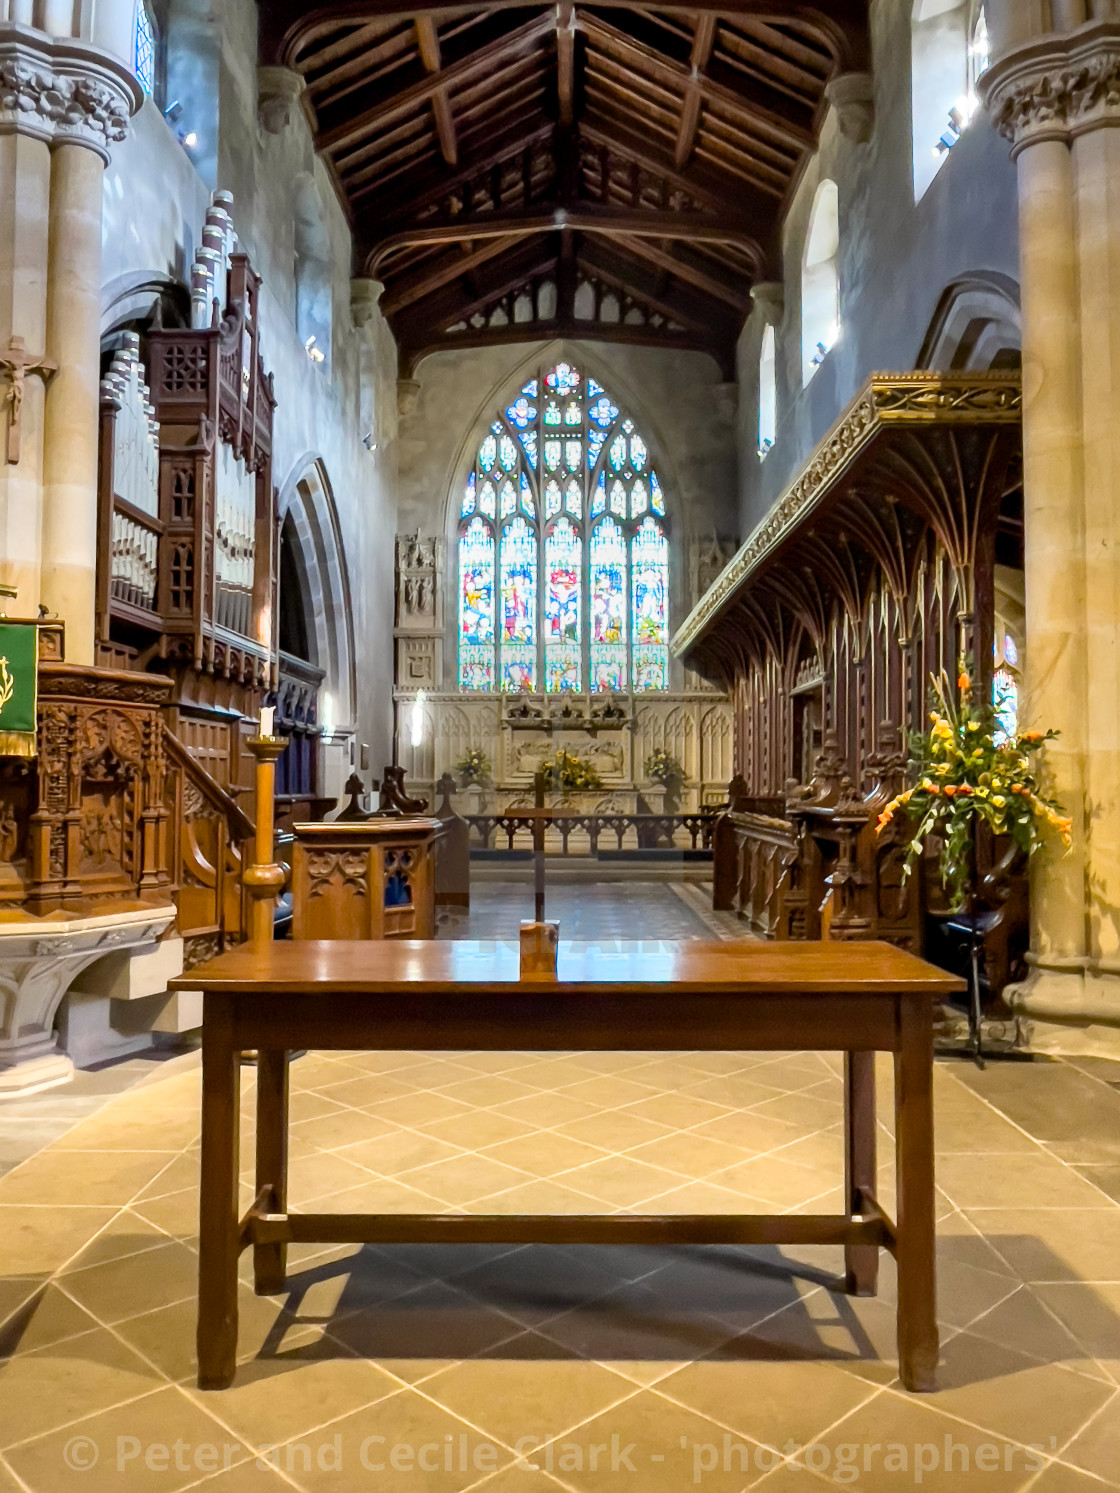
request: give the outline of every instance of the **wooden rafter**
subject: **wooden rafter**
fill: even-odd
[[[684,167],[691,157],[698,128],[703,97],[703,74],[711,55],[716,33],[717,19],[712,13],[698,15],[695,25],[690,65],[692,74],[687,87],[675,148],[675,162],[678,169]]]
[[[432,170],[420,175],[410,172],[404,192],[387,192],[389,183],[384,174],[350,190],[350,198],[360,210],[369,198],[377,197],[378,219],[398,228],[403,220],[414,220],[474,183],[482,183],[489,174],[522,156],[525,151],[541,146],[552,138],[553,126],[547,122],[528,132],[516,126],[494,137],[488,150],[462,158],[455,173]]]
[[[780,214],[824,118],[824,86],[839,71],[867,67],[869,0],[727,0],[659,1],[654,10],[616,0],[415,0],[402,10],[388,0],[257,0],[264,60],[298,68],[304,74],[320,149],[355,228],[357,261],[386,284],[381,301],[406,365],[424,348],[531,335],[504,325],[522,286],[530,285],[534,319],[540,314],[539,287],[547,280],[556,288],[556,313],[546,326],[621,341],[706,346],[729,377],[753,279],[772,273]],[[617,296],[631,322],[611,330],[599,315],[603,296]]]
[[[351,119],[320,135],[317,142],[319,148],[329,153],[337,153],[369,136],[401,116],[410,112],[419,104],[429,106],[434,93],[489,75],[495,63],[519,56],[533,49],[538,41],[553,28],[551,18],[548,14],[538,17],[443,69],[437,74],[428,76],[374,107],[360,112]]]
[[[559,0],[556,11],[557,41],[557,84],[558,118],[562,127],[569,128],[574,124],[575,53],[574,7],[571,0]]]
[[[658,10],[687,16],[706,11],[763,24],[795,22],[831,39],[847,69],[865,67],[870,56],[866,0],[820,0],[816,3],[799,3],[795,0],[658,0]],[[336,0],[315,7],[306,0],[260,0],[263,60],[291,65],[295,51],[335,31],[340,23],[365,24],[378,17],[449,11],[447,0],[413,0],[405,7],[397,0]],[[496,12],[524,9],[525,0],[490,0],[485,9]],[[630,0],[597,0],[597,9],[622,10],[630,8]]]
[[[576,23],[603,53],[648,75],[656,81],[685,91],[693,78],[689,67],[666,57],[644,43],[636,41],[619,28],[588,12],[581,12]],[[705,95],[748,122],[752,132],[794,151],[815,149],[816,141],[812,130],[789,113],[788,117],[756,103],[747,95],[707,78],[703,85]]]
[[[538,204],[524,211],[491,212],[452,218],[391,233],[380,240],[367,263],[368,273],[375,275],[386,258],[404,247],[427,246],[518,234],[543,234],[565,229],[613,236],[622,235],[714,244],[736,244],[754,260],[762,261],[762,250],[745,225],[728,219],[720,220],[699,214],[688,215],[647,211],[635,215],[587,203],[571,210],[558,205]]]
[[[629,236],[625,240],[627,249],[636,256],[666,270],[680,280],[734,308],[744,315],[749,309],[749,299],[737,290],[706,270],[678,258],[648,239]]]
[[[391,316],[397,311],[421,299],[487,261],[505,252],[516,239],[507,237],[486,241],[477,247],[468,247],[436,261],[396,284],[391,292],[382,297],[380,305],[386,315]]]
[[[453,114],[446,87],[438,86],[432,94],[431,106],[443,159],[451,168],[458,164],[458,146]],[[416,17],[415,26],[420,57],[429,75],[436,79],[441,71],[441,54],[437,28],[430,15],[420,15]]]

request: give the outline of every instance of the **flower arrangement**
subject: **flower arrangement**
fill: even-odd
[[[644,764],[644,771],[651,780],[668,787],[684,783],[685,774],[681,763],[663,748],[657,748],[648,755]]]
[[[454,770],[458,777],[462,788],[474,785],[485,786],[489,784],[491,779],[491,764],[485,752],[480,748],[470,748],[454,765]]]
[[[902,808],[918,823],[908,848],[904,874],[910,875],[930,834],[937,834],[942,841],[939,870],[954,913],[964,906],[971,878],[974,821],[983,819],[995,834],[1009,834],[1029,856],[1041,848],[1047,835],[1056,834],[1068,849],[1071,837],[1071,820],[1063,816],[1061,805],[1040,793],[1031,757],[1058,734],[1055,730],[1007,734],[998,727],[992,708],[975,702],[970,668],[962,662],[955,699],[946,674],[934,680],[929,733],[912,736],[910,770],[917,783],[887,804],[878,820],[879,833]]]
[[[581,791],[596,791],[603,788],[603,782],[596,770],[586,760],[560,747],[550,761],[545,764],[545,769],[551,773],[553,782],[564,794]]]

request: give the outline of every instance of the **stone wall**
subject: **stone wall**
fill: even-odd
[[[947,288],[963,280],[1005,286],[1014,302],[1018,270],[1016,178],[1006,147],[979,110],[918,203],[914,202],[910,48],[910,5],[894,0],[873,0],[872,9],[874,127],[866,144],[844,136],[836,108],[829,111],[819,148],[802,177],[783,226],[780,267],[785,308],[777,327],[777,439],[764,461],[759,459],[757,419],[760,351],[766,319],[761,306],[749,318],[739,344],[739,408],[740,526],[744,538],[759,523],[871,372],[914,370]],[[807,386],[802,386],[801,269],[811,209],[819,182],[829,178],[838,184],[841,335]]]

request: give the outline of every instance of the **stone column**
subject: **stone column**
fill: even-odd
[[[1063,1048],[1120,1042],[1120,930],[1120,792],[1114,776],[1120,766],[1117,635],[1120,619],[1120,403],[1120,282],[1120,135],[1106,126],[1120,124],[1120,25],[1093,21],[1065,34],[1023,35],[1024,8],[996,0],[993,33],[1011,43],[980,82],[984,101],[1018,161],[1024,394],[1023,418],[1027,648],[1026,723],[1061,730],[1061,739],[1046,750],[1055,792],[1073,819],[1073,851],[1039,858],[1032,872],[1032,976],[1010,996],[1014,1007],[1034,1023],[1039,1044]]]
[[[1086,665],[1091,704],[1087,711],[1090,860],[1089,943],[1091,977],[1110,986],[1120,1022],[1120,869],[1120,128],[1098,127],[1108,123],[1120,127],[1120,25],[1116,25],[1110,37],[1111,66],[1083,80],[1071,148],[1077,207],[1081,326],[1081,379],[1083,414],[1085,515]],[[1112,108],[1103,100],[1106,76],[1110,81]]]
[[[31,612],[39,601],[67,623],[67,656],[75,663],[93,663],[94,597],[97,563],[97,423],[102,242],[102,176],[112,143],[124,137],[129,117],[143,103],[139,85],[121,62],[87,43],[0,25],[0,79],[5,86],[0,121],[11,132],[3,142],[4,161],[12,163],[14,197],[6,193],[0,213],[12,212],[10,269],[0,248],[0,301],[12,296],[13,332],[17,316],[28,325],[23,354],[58,365],[42,404],[30,371],[24,383],[16,480],[22,537],[18,567],[24,581],[18,605]]]
[[[50,159],[47,142],[19,133],[0,134],[0,357],[11,350],[13,338],[21,338],[25,354],[32,358],[45,354],[45,328]],[[12,615],[34,616],[40,592],[40,561],[43,399],[43,377],[25,374],[18,414],[21,434],[19,462],[7,461],[8,427],[14,413],[10,379],[0,378],[0,414],[0,583],[17,588],[17,598],[4,608]]]
[[[96,585],[99,340],[102,159],[83,145],[64,143],[54,148],[51,171],[47,314],[47,349],[59,368],[48,391],[45,410],[41,596],[44,606],[65,619],[67,659],[74,663],[93,664]]]

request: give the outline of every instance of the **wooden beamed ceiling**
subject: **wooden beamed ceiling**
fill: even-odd
[[[390,0],[259,0],[262,60],[299,70],[317,143],[352,222],[358,259],[354,270],[385,282],[381,303],[399,343],[403,373],[431,351],[562,334],[708,351],[732,378],[735,348],[755,281],[777,274],[776,246],[784,208],[818,137],[830,78],[868,67],[867,0],[820,0],[818,5],[752,0],[650,6],[558,0],[548,7],[505,0],[469,7],[417,0],[404,12]]]

